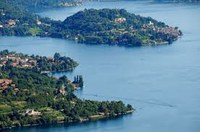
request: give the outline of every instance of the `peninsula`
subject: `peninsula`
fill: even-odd
[[[177,40],[183,33],[176,27],[171,27],[162,22],[159,22],[149,17],[144,17],[130,13],[123,9],[102,9],[98,10],[94,9],[86,9],[75,14],[67,18],[63,21],[55,21],[48,18],[43,18],[26,11],[20,9],[16,6],[11,5],[4,2],[4,0],[0,2],[0,19],[1,17],[0,26],[0,35],[5,36],[32,36],[49,37],[67,39],[73,40],[79,43],[94,44],[104,44],[128,46],[158,45],[163,44],[170,44]]]
[[[11,52],[7,51],[9,50],[5,50],[0,52],[0,66],[4,66],[7,65],[20,68],[32,68],[38,71],[43,73],[46,72],[62,72],[73,71],[73,70],[78,64],[77,62],[70,58],[65,56],[61,56],[59,53],[55,53],[53,57],[37,56],[33,56],[35,55],[29,56],[21,53]]]
[[[174,28],[167,25],[162,22],[159,22],[149,17],[142,17],[138,15],[132,14],[123,9],[102,9],[98,10],[94,9],[86,9],[83,11],[81,11],[67,18],[61,25],[62,30],[64,33],[62,37],[76,40],[76,41],[81,43],[98,44],[106,44],[117,45],[132,46],[153,45],[166,44],[170,44],[174,41],[178,39],[178,37],[182,35],[181,31],[176,27]]]
[[[75,96],[72,92],[75,90],[75,86],[83,87],[83,81],[81,76],[75,77],[74,82],[71,81],[65,76],[58,78],[48,76],[48,74],[42,73],[37,69],[42,67],[34,65],[38,62],[37,58],[41,58],[44,60],[49,57],[34,56],[35,57],[22,54],[22,53],[9,52],[6,50],[0,52],[0,117],[0,130],[8,128],[28,126],[51,124],[62,123],[82,122],[101,119],[110,118],[123,115],[125,114],[132,113],[134,110],[131,105],[126,105],[121,101],[102,101],[82,100]],[[45,60],[42,64],[47,65],[57,63],[56,60],[63,58],[58,56],[58,53],[55,53],[54,58],[50,57],[47,64]],[[64,59],[65,63],[60,63],[57,65],[67,64],[69,63],[73,65],[74,61],[69,62]]]

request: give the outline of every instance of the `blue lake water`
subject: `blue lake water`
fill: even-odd
[[[125,117],[104,121],[100,121],[82,124],[64,125],[57,125],[44,127],[34,127],[9,130],[11,132],[44,132],[62,132],[66,131],[75,132],[80,132],[84,131],[91,132],[131,132],[129,131],[143,132],[199,132],[200,128],[200,39],[200,14],[200,5],[171,4],[153,3],[149,1],[139,2],[121,2],[88,2],[79,7],[74,7],[50,10],[38,13],[38,14],[58,20],[64,20],[66,17],[86,8],[123,8],[131,12],[144,16],[149,16],[173,26],[177,26],[183,31],[184,36],[171,45],[148,47],[141,47],[129,48],[114,46],[78,44],[72,41],[48,38],[28,37],[0,37],[0,50],[7,49],[14,51],[30,54],[35,54],[51,56],[56,52],[69,56],[78,61],[80,64],[73,73],[59,73],[54,76],[67,75],[70,79],[75,75],[79,74],[83,75],[85,84],[84,89],[75,93],[81,98],[100,100],[121,100],[132,105],[136,108],[136,112],[131,115],[123,116]]]

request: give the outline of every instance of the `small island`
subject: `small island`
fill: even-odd
[[[6,0],[0,1],[0,19],[1,17],[0,26],[0,36],[33,36],[48,37],[66,39],[73,40],[79,43],[94,44],[104,44],[124,46],[132,46],[155,45],[170,44],[177,40],[183,33],[176,27],[171,27],[162,22],[159,22],[149,17],[144,17],[130,13],[123,9],[98,9],[100,10],[92,9],[86,9],[75,14],[67,18],[63,21],[55,21],[48,18],[43,18],[41,17],[20,9],[16,6],[3,2]]]
[[[33,56],[35,55],[29,56],[21,53],[11,52],[5,50],[0,52],[0,117],[0,130],[16,127],[20,127],[40,125],[62,123],[69,123],[91,121],[95,120],[112,118],[118,116],[123,116],[121,115],[132,113],[134,110],[130,104],[126,105],[121,101],[102,101],[82,100],[75,96],[73,92],[78,87],[83,87],[83,80],[82,76],[78,76],[74,77],[74,81],[69,80],[65,75],[59,78],[51,77],[44,73],[42,73],[40,69],[44,66],[36,65],[41,58],[45,60],[43,63],[46,65],[55,65],[57,59],[61,58],[58,53],[55,53],[54,58],[49,57]],[[63,63],[58,62],[58,66],[62,66]],[[75,63],[71,59],[71,62],[66,61],[66,63]],[[49,71],[53,72],[54,70],[48,68]],[[46,63],[46,58],[50,62]],[[59,67],[56,71],[60,71]]]

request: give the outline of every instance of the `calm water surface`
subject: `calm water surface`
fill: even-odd
[[[104,46],[77,44],[71,41],[49,38],[27,37],[0,37],[0,50],[7,49],[14,51],[30,54],[48,55],[52,55],[56,52],[69,56],[77,60],[80,64],[73,73],[64,73],[56,74],[55,76],[67,75],[70,79],[75,75],[80,74],[84,76],[85,86],[82,91],[76,91],[77,95],[82,98],[100,100],[122,100],[126,103],[132,104],[137,110],[134,114],[111,120],[65,126],[66,125],[60,125],[44,127],[35,127],[9,130],[12,132],[47,132],[62,132],[66,131],[75,132],[80,132],[84,131],[91,132],[114,132],[129,132],[133,131],[138,132],[199,132],[200,128],[200,39],[200,28],[199,24],[200,20],[200,6],[196,5],[173,4],[162,4],[145,1],[145,2],[101,2],[86,3],[82,6],[78,7],[50,10],[38,14],[49,17],[58,20],[62,20],[80,10],[87,8],[124,8],[131,12],[145,16],[150,16],[173,26],[178,26],[185,35],[172,45],[149,47],[128,48],[113,46]]]

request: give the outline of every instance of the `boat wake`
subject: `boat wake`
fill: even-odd
[[[160,106],[169,107],[174,107],[176,106],[169,103],[155,99],[151,99],[145,100],[134,98],[130,98],[115,96],[108,96],[96,94],[92,94],[88,93],[86,94],[81,94],[81,95],[94,97],[103,98],[112,98],[116,100],[122,100],[127,101],[125,100],[130,101],[131,99],[131,101],[143,103],[148,104]]]

